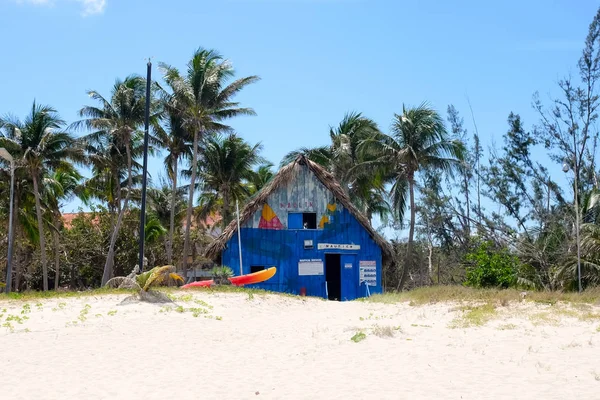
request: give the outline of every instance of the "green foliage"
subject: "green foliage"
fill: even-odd
[[[198,162],[199,176],[202,180],[204,189],[203,196],[214,196],[216,200],[220,200],[221,206],[220,213],[223,218],[222,223],[225,227],[233,218],[233,214],[235,199],[243,200],[249,196],[250,192],[248,182],[252,181],[256,174],[252,169],[266,160],[259,155],[262,150],[262,144],[251,145],[242,138],[234,134],[224,136],[220,135],[211,135],[207,137],[204,144],[203,155]]]
[[[351,338],[350,340],[356,343],[357,343],[365,339],[366,339],[366,334],[363,332],[356,332]]]
[[[467,269],[465,285],[480,288],[488,288],[492,287],[503,288],[507,288],[515,286],[517,282],[517,273],[520,265],[518,258],[510,254],[507,250],[494,248],[493,244],[489,242],[483,242],[474,250],[466,255],[465,259],[470,265]]]
[[[183,278],[174,272],[175,271],[175,267],[167,265],[162,267],[156,267],[148,271],[137,276],[136,281],[144,291],[148,291],[151,287],[164,286],[170,286],[175,285],[179,282],[183,283]]]
[[[213,277],[218,278],[229,278],[233,276],[234,276],[233,270],[230,267],[226,266],[217,266],[212,269],[211,273]]]

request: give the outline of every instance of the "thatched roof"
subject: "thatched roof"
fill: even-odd
[[[331,174],[322,167],[316,163],[307,159],[304,155],[300,155],[291,163],[281,168],[278,172],[265,187],[258,192],[240,211],[240,226],[251,219],[256,212],[260,210],[267,201],[270,195],[278,188],[292,181],[296,176],[301,166],[306,165],[314,174],[317,178],[334,196],[358,221],[382,250],[383,258],[389,260],[391,259],[392,251],[390,244],[379,234],[375,231],[365,216],[361,214],[358,210],[351,202],[347,194]],[[211,259],[215,259],[225,248],[226,244],[233,236],[237,229],[237,221],[234,219],[215,240],[207,247],[206,256]]]

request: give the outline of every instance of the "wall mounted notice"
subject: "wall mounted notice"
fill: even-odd
[[[376,261],[359,261],[359,283],[362,284],[363,282],[369,286],[377,286],[377,276]]]
[[[348,244],[337,244],[319,243],[318,246],[318,250],[336,249],[345,250],[358,250],[360,249],[360,245]]]
[[[344,269],[352,269],[352,265],[353,267],[352,263],[345,263],[344,267],[346,268]]]
[[[305,259],[303,260],[299,260],[298,265],[298,273],[300,276],[315,275],[324,275],[323,261],[320,259]]]

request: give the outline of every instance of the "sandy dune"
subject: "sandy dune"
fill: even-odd
[[[408,399],[600,399],[600,355],[599,306],[579,309],[530,303],[515,303],[497,309],[498,315],[481,327],[462,327],[464,312],[455,304],[443,303],[421,306],[378,304],[362,302],[338,303],[271,295],[193,292],[170,306],[146,304],[118,305],[125,296],[112,295],[24,302],[0,302],[1,323],[6,325],[0,328],[0,398],[9,399]],[[360,330],[367,338],[357,343],[350,340]]]

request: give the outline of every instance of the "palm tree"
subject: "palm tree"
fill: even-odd
[[[178,167],[181,157],[189,158],[191,151],[187,132],[184,128],[182,119],[178,114],[176,109],[170,104],[166,103],[164,105],[168,121],[168,130],[158,123],[154,128],[155,133],[154,140],[159,147],[166,149],[168,153],[164,160],[165,166],[172,184],[170,200],[169,236],[166,250],[168,262],[171,266],[173,263],[173,246],[175,223],[175,217],[179,192],[177,185],[178,175]]]
[[[43,290],[48,291],[48,274],[46,254],[46,247],[42,211],[40,182],[45,173],[58,170],[66,165],[68,159],[82,161],[82,155],[70,134],[64,131],[65,123],[59,116],[55,109],[48,106],[39,105],[34,101],[30,114],[22,121],[10,116],[0,119],[0,125],[3,135],[0,139],[0,147],[5,147],[18,161],[19,165],[30,173],[32,179],[40,247],[43,278]]]
[[[15,168],[14,201],[13,207],[15,211],[15,217],[13,221],[13,231],[14,233],[12,243],[14,250],[13,256],[15,280],[14,289],[19,290],[20,286],[21,270],[19,261],[21,237],[26,237],[29,242],[37,244],[39,240],[39,233],[36,226],[35,202],[33,192],[31,178],[30,174],[22,168]],[[10,168],[5,160],[0,160],[3,165],[9,167],[1,170],[0,180],[2,183],[0,197],[2,200],[3,219],[8,223],[8,219],[10,191]],[[13,154],[19,153],[13,149]],[[11,278],[7,284],[12,284]]]
[[[46,194],[44,201],[48,209],[49,214],[51,214],[51,223],[48,225],[52,233],[54,245],[55,267],[55,274],[54,289],[57,290],[59,286],[60,276],[60,245],[59,232],[62,226],[61,202],[67,201],[78,193],[85,201],[85,192],[81,190],[80,182],[83,178],[79,172],[71,166],[65,166],[44,179],[45,192]]]
[[[116,214],[120,213],[122,207],[121,194],[127,191],[128,182],[126,154],[124,147],[119,148],[110,137],[101,137],[104,141],[95,143],[91,141],[85,142],[85,148],[87,155],[87,160],[91,168],[92,176],[83,183],[82,188],[87,198],[97,200],[107,205],[114,225]],[[140,171],[142,166],[134,160],[143,154],[143,144],[141,138],[136,135],[132,144],[132,155],[134,159],[132,166],[133,171],[132,182],[134,187],[138,186],[141,182],[142,178]],[[135,194],[134,188],[131,194]]]
[[[257,193],[273,178],[274,174],[272,170],[273,164],[271,163],[265,163],[267,164],[260,165],[255,172],[254,172],[249,180],[249,184],[248,189],[250,195],[253,195]]]
[[[394,213],[398,221],[402,221],[404,216],[407,193],[409,197],[411,214],[407,250],[406,264],[403,270],[397,290],[403,289],[412,260],[414,232],[416,212],[414,191],[415,183],[415,174],[421,170],[433,170],[437,173],[451,173],[461,166],[464,156],[464,146],[462,142],[450,139],[446,131],[442,117],[425,103],[415,108],[407,108],[403,106],[403,111],[401,115],[395,114],[391,129],[391,135],[382,135],[378,138],[364,142],[364,146],[380,155],[375,163],[388,167],[392,175],[391,199]]]
[[[384,219],[390,211],[386,199],[384,184],[387,177],[384,166],[373,162],[376,158],[376,154],[367,146],[360,145],[367,140],[377,140],[381,133],[375,122],[354,111],[346,114],[336,128],[330,127],[330,145],[313,148],[302,148],[288,153],[282,161],[283,165],[290,163],[300,154],[321,165],[331,172],[353,201],[371,221],[373,215],[378,214]]]
[[[232,219],[231,204],[233,200],[241,200],[247,197],[249,193],[246,182],[251,181],[255,175],[253,168],[265,160],[259,155],[262,148],[261,143],[252,146],[239,137],[233,134],[228,136],[212,135],[206,139],[205,148],[198,164],[198,173],[201,179],[205,193],[214,193],[222,200],[221,217],[225,227]]]
[[[196,168],[198,161],[198,145],[206,133],[227,132],[233,131],[230,127],[222,123],[226,119],[241,115],[255,115],[255,111],[250,108],[241,108],[237,102],[233,102],[232,98],[246,86],[257,81],[259,77],[253,76],[239,79],[227,84],[234,75],[234,71],[230,63],[222,58],[216,51],[199,48],[188,63],[186,73],[182,74],[175,68],[163,63],[161,65],[166,83],[172,92],[166,96],[168,104],[172,104],[177,111],[183,122],[183,126],[193,140],[192,145],[191,180],[189,188],[185,229],[183,267],[184,274],[186,273],[190,242],[190,229],[196,180]]]
[[[145,111],[145,80],[137,76],[130,76],[122,81],[118,79],[112,89],[110,101],[95,91],[88,91],[89,96],[100,103],[100,107],[90,106],[83,107],[78,114],[85,119],[76,123],[76,126],[83,126],[92,131],[85,139],[88,143],[104,143],[109,149],[109,153],[119,152],[121,148],[125,148],[127,168],[127,177],[128,181],[126,195],[121,208],[122,196],[119,184],[116,188],[116,201],[120,209],[110,242],[109,249],[103,273],[102,286],[112,277],[114,266],[114,255],[115,245],[124,215],[127,210],[133,187],[133,165],[132,144],[136,135],[142,135],[138,129],[144,123]],[[114,177],[118,165],[112,164]]]
[[[165,248],[169,265],[173,265],[172,261],[173,233],[175,225],[180,225],[185,209],[184,190],[175,186],[173,189],[167,182],[162,182],[161,186],[157,188],[153,187],[148,189],[148,202],[150,218],[159,222],[163,227],[170,226],[169,235],[165,242]],[[150,224],[150,219],[147,224]]]

